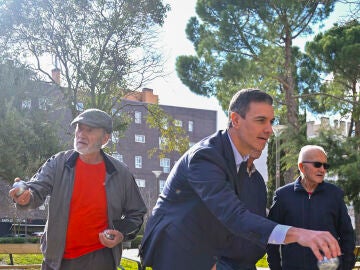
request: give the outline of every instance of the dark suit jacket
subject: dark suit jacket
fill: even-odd
[[[187,269],[191,269],[191,262],[195,259],[193,254],[204,254],[212,257],[221,255],[229,246],[235,238],[242,238],[255,244],[264,250],[269,237],[276,223],[247,210],[244,203],[240,201],[235,191],[237,172],[233,153],[227,131],[220,131],[201,141],[184,154],[171,171],[167,180],[163,191],[158,200],[148,221],[140,250],[140,254],[144,265],[151,266],[154,260],[168,260],[168,269],[175,269],[170,266],[177,264],[176,257],[168,258],[161,257],[162,252],[159,248],[165,246],[160,241],[169,241],[170,238],[183,248],[189,251],[188,261],[190,265]],[[187,258],[182,255],[182,259]]]
[[[235,191],[239,198],[245,205],[248,210],[261,216],[266,217],[266,209],[267,195],[266,186],[263,178],[260,173],[256,170],[250,176],[247,171],[247,162],[242,162],[238,174],[238,178],[236,182]],[[240,236],[234,238],[226,249],[221,250],[221,255],[220,260],[224,263],[226,262],[237,266],[233,269],[251,269],[251,267],[255,267],[256,262],[266,254],[264,248]]]

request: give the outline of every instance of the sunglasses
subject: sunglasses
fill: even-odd
[[[320,168],[321,166],[325,167],[323,168],[326,169],[326,170],[330,168],[330,164],[326,163],[316,162],[317,161],[312,162],[314,161],[302,161],[302,163],[310,163],[316,168]]]

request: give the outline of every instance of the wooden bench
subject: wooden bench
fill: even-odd
[[[10,265],[0,265],[0,269],[39,269],[41,268],[41,264],[32,264],[22,265],[14,264],[13,256],[11,255],[16,254],[41,254],[40,245],[39,243],[32,243],[10,244],[6,244],[2,243],[1,245],[0,243],[0,254],[9,254],[10,260]]]

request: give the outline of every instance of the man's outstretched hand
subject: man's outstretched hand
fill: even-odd
[[[303,246],[311,248],[311,249],[318,260],[323,260],[324,256],[328,258],[333,258],[341,255],[341,250],[337,240],[328,232],[324,231],[317,231],[309,230],[293,227],[288,230],[285,240],[285,244],[297,242],[299,244]]]

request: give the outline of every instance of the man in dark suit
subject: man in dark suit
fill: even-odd
[[[175,165],[169,175],[162,193],[159,198],[146,227],[140,250],[140,256],[144,266],[152,266],[153,270],[209,270],[236,239],[240,241],[248,241],[265,250],[267,243],[280,244],[296,242],[302,245],[310,247],[318,259],[322,259],[321,250],[328,258],[340,255],[340,249],[336,240],[327,232],[306,230],[298,228],[281,225],[251,212],[239,198],[236,189],[239,180],[238,170],[242,162],[247,160],[251,151],[262,151],[272,133],[272,126],[274,119],[274,111],[272,105],[272,97],[262,91],[255,89],[244,89],[236,93],[230,103],[228,128],[204,139],[189,149]],[[240,249],[233,253],[238,254],[246,251]],[[248,256],[252,256],[251,251]]]
[[[235,186],[235,192],[240,200],[244,203],[245,207],[251,212],[261,216],[266,217],[266,211],[267,193],[265,181],[262,176],[256,168],[253,161],[261,156],[261,151],[252,151],[249,155],[249,157],[247,161],[240,164],[238,171],[238,180]],[[235,237],[226,249],[222,249],[220,255],[213,270],[256,270],[256,262],[265,255],[265,250],[257,245],[240,237]]]

